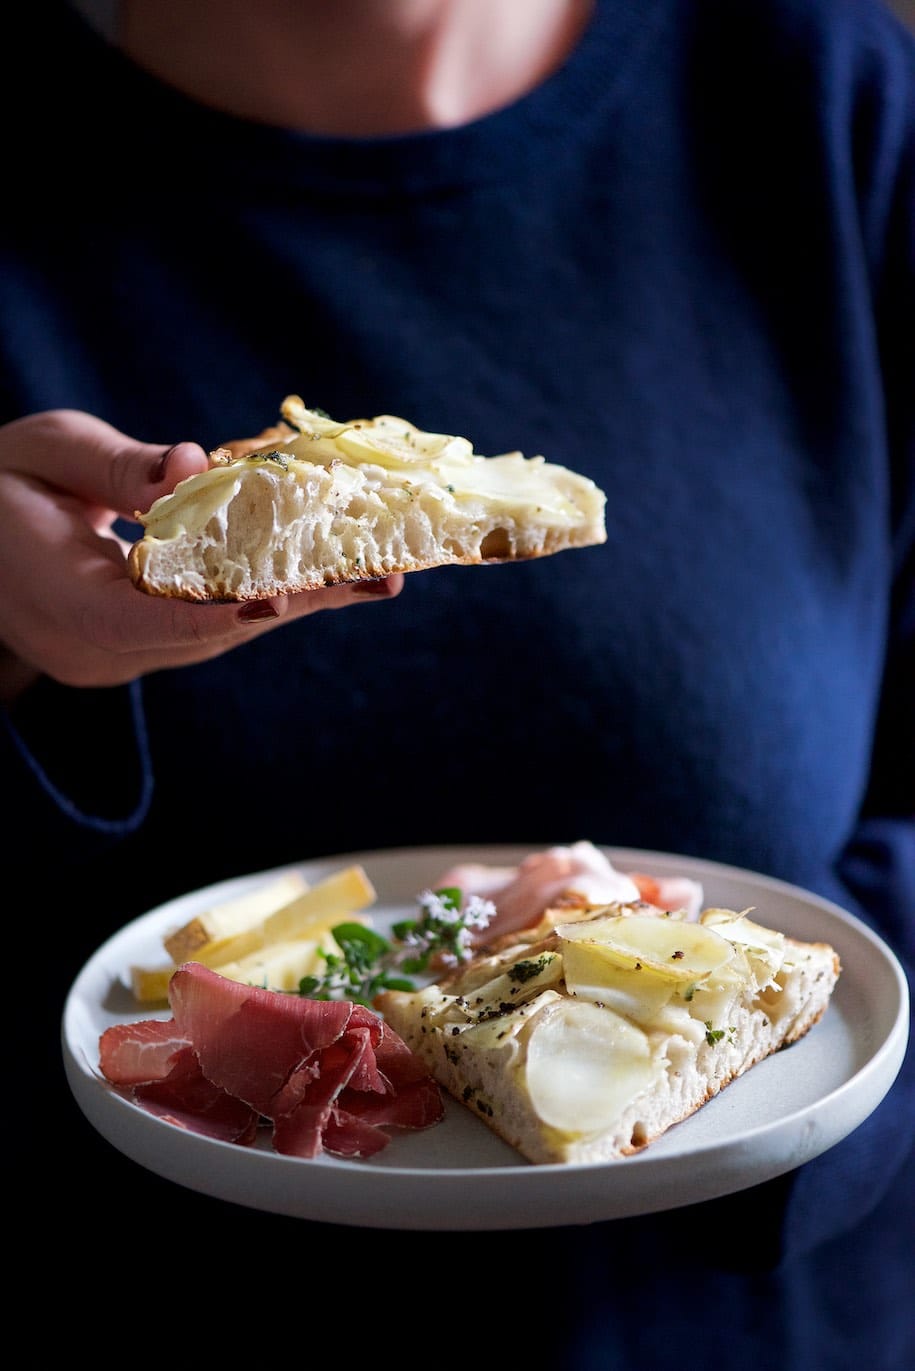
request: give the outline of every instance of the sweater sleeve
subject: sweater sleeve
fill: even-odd
[[[861,238],[868,266],[883,384],[883,408],[887,458],[888,541],[893,578],[887,623],[884,671],[868,788],[858,824],[843,855],[839,874],[867,917],[896,950],[912,961],[915,944],[915,593],[915,227],[915,40],[899,26],[899,42],[883,47],[883,62],[876,62],[873,51],[859,58],[859,82],[851,120],[852,140],[858,154]]]
[[[862,176],[861,227],[869,260],[884,387],[884,406],[888,464],[888,503],[894,583],[888,622],[884,675],[867,792],[858,822],[842,855],[838,872],[849,895],[848,904],[883,938],[902,964],[911,996],[915,986],[915,390],[912,367],[915,356],[915,44],[899,24],[896,43],[881,44],[882,62],[874,62],[875,49],[858,50],[859,76],[854,136],[859,155],[868,143],[866,161],[858,158]],[[844,1141],[793,1174],[781,1237],[781,1255],[794,1255],[853,1228],[890,1194],[901,1207],[912,1201],[912,1121],[915,1117],[915,1055],[911,1042],[897,1078],[875,1112]]]
[[[915,987],[915,384],[915,43],[900,23],[866,10],[864,38],[855,13],[843,6],[830,33],[835,77],[828,114],[837,141],[850,138],[855,151],[857,222],[867,266],[883,383],[883,419],[886,444],[888,546],[892,560],[893,590],[887,618],[884,672],[867,789],[861,811],[839,860],[836,873],[847,896],[842,904],[874,929],[900,961],[912,997]],[[706,1232],[720,1228],[721,1251],[732,1253],[725,1265],[771,1270],[854,1231],[888,1196],[901,1212],[913,1202],[912,1121],[915,1117],[915,1048],[911,1042],[898,1074],[880,1105],[848,1137],[808,1163],[764,1185],[702,1207]],[[726,1242],[726,1234],[739,1228],[756,1234],[751,1248]],[[843,33],[843,18],[855,21]]]

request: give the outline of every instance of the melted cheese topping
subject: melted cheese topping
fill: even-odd
[[[588,503],[600,494],[592,481],[538,456],[527,458],[518,451],[487,458],[475,452],[467,438],[424,431],[392,414],[340,423],[305,407],[295,396],[285,399],[281,411],[299,432],[273,441],[244,456],[214,465],[210,470],[187,479],[172,494],[161,497],[140,520],[149,535],[163,540],[201,532],[214,514],[237,494],[241,481],[254,467],[306,485],[320,467],[332,473],[336,492],[343,496],[360,488],[427,492],[456,504],[483,500],[490,511],[535,514],[539,523],[569,528],[583,521],[581,497]]]

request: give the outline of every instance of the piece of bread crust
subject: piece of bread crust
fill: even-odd
[[[676,1124],[686,1119],[755,1064],[802,1038],[824,1015],[841,969],[836,951],[825,943],[805,943],[774,933],[780,965],[768,985],[759,987],[751,976],[726,1005],[710,996],[705,1003],[715,1003],[715,1028],[698,990],[689,996],[677,996],[662,1010],[633,1021],[649,1040],[659,1070],[648,1086],[623,1102],[617,1115],[597,1129],[555,1128],[538,1116],[527,1081],[532,1041],[570,1001],[590,1004],[589,1015],[606,1007],[571,995],[563,979],[546,981],[524,1001],[525,976],[517,1003],[502,1003],[484,1011],[474,1027],[465,1017],[509,968],[522,963],[528,967],[562,948],[562,940],[554,934],[480,957],[437,983],[416,992],[386,991],[376,996],[375,1007],[424,1062],[440,1085],[529,1161],[536,1164],[608,1162],[637,1153]],[[645,904],[615,912],[646,914]],[[566,1056],[562,1069],[571,1074],[574,1062]],[[608,911],[593,911],[596,919]]]
[[[467,439],[427,433],[392,415],[338,424],[317,411],[307,410],[297,395],[283,400],[284,421],[250,439],[234,440],[211,452],[211,469],[188,479],[137,517],[145,531],[128,552],[128,571],[136,587],[149,594],[195,601],[245,601],[448,565],[474,565],[529,559],[606,542],[605,495],[590,479],[538,457],[526,458],[518,452],[487,458],[475,453]]]
[[[230,460],[236,460],[257,452],[266,450],[275,445],[279,450],[297,436],[297,431],[283,420],[277,424],[269,426],[253,437],[242,439],[229,440],[209,454],[213,465],[221,465]]]

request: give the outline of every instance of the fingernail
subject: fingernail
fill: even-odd
[[[152,476],[153,483],[157,483],[163,480],[165,476],[168,462],[171,455],[179,444],[173,444],[163,455],[154,466]]]
[[[373,580],[366,580],[353,585],[351,592],[355,595],[380,596],[390,596],[393,592],[387,577]]]
[[[252,601],[244,604],[238,612],[237,619],[243,623],[249,623],[279,618],[278,612],[269,601]]]

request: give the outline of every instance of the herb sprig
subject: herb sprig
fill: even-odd
[[[434,959],[447,966],[458,965],[471,955],[472,930],[487,926],[496,912],[493,903],[473,894],[464,901],[459,887],[423,891],[418,897],[420,916],[393,924],[390,940],[359,923],[345,922],[331,929],[340,952],[321,952],[327,966],[323,975],[309,975],[300,980],[298,992],[303,997],[321,1000],[346,999],[369,1006],[380,991],[387,989],[411,991],[416,988],[411,977],[426,971]]]

